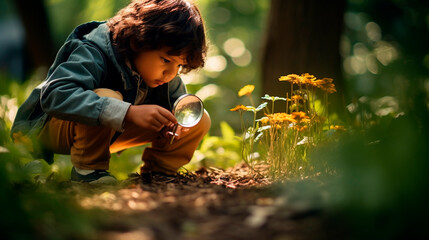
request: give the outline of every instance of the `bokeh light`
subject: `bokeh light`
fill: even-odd
[[[223,47],[224,50],[229,56],[234,57],[239,57],[243,55],[245,53],[246,49],[244,44],[243,41],[237,38],[230,38],[224,42]]]
[[[216,56],[211,56],[207,58],[204,69],[205,70],[209,72],[222,72],[227,66],[227,62],[224,56],[220,55],[214,55]]]

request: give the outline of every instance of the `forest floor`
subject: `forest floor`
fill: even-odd
[[[280,183],[272,183],[269,179],[255,175],[244,165],[237,165],[236,167],[226,170],[211,168],[176,176],[155,175],[149,174],[141,176],[137,175],[121,183],[121,187],[99,189],[88,186],[89,194],[77,194],[76,198],[80,205],[88,209],[103,209],[105,214],[98,228],[97,239],[139,239],[144,240],[159,239],[163,240],[186,239],[244,239],[248,240],[259,239],[274,239],[278,240],[303,239],[336,239],[341,238],[341,234],[320,206],[326,196],[322,190],[313,191],[313,187],[324,184],[314,179],[310,179],[295,181],[284,181]]]

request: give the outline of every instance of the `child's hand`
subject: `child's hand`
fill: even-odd
[[[130,122],[142,128],[153,130],[159,132],[163,127],[178,123],[177,121],[172,113],[168,110],[160,106],[156,105],[131,105],[125,117],[125,123]]]

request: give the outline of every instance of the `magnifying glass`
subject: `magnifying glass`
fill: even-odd
[[[191,94],[184,94],[178,98],[175,102],[173,106],[173,113],[178,123],[174,125],[173,130],[172,138],[171,139],[170,144],[172,144],[176,135],[178,125],[185,127],[192,127],[196,125],[200,121],[202,117],[204,112],[204,108],[203,103],[200,98],[195,95]]]

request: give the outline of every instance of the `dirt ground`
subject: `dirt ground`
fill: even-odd
[[[325,197],[323,191],[312,191],[312,186],[320,185],[320,182],[312,179],[279,183],[271,183],[267,178],[259,177],[251,172],[245,165],[239,165],[226,171],[214,168],[202,169],[196,172],[179,175],[174,177],[156,174],[136,175],[123,182],[120,188],[115,188],[110,190],[96,191],[89,195],[76,197],[82,206],[89,209],[98,208],[104,209],[108,213],[102,222],[100,228],[99,239],[137,239],[146,240],[159,239],[163,240],[184,239],[244,239],[248,240],[261,239],[289,240],[294,239],[337,239],[341,237],[333,222],[327,218],[320,206]]]

